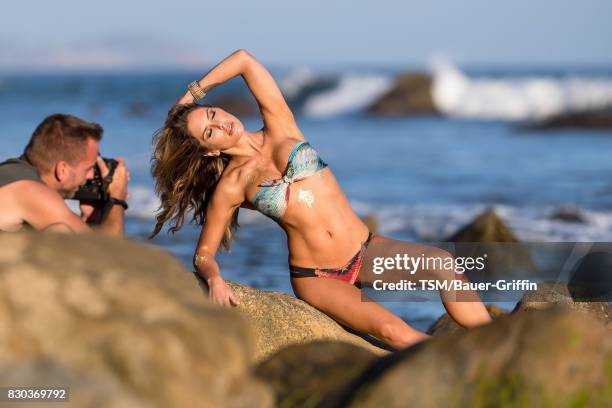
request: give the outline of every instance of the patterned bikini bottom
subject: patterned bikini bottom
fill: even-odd
[[[370,231],[367,239],[361,244],[361,248],[359,250],[343,267],[337,268],[311,268],[289,265],[290,274],[291,278],[318,277],[323,277],[341,280],[349,283],[354,284],[358,277],[364,255],[370,241],[375,234]]]

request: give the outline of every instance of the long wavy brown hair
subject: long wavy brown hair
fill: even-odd
[[[205,157],[201,155],[207,151],[190,135],[187,129],[187,118],[190,112],[205,105],[191,104],[176,105],[170,109],[163,127],[156,132],[153,137],[153,153],[151,161],[151,173],[155,181],[155,191],[161,202],[156,214],[157,223],[149,238],[153,238],[159,233],[166,222],[170,223],[169,232],[174,233],[181,229],[184,223],[185,213],[189,211],[192,215],[191,223],[202,225],[206,222],[206,209],[223,171],[230,160],[230,156],[222,153],[217,157]],[[238,209],[236,209],[231,220],[226,227],[221,243],[224,250],[229,250],[234,235],[239,226],[238,221]]]

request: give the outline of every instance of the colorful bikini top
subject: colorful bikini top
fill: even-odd
[[[292,150],[289,156],[287,166],[283,175],[280,179],[272,180],[268,179],[258,185],[263,187],[258,191],[253,200],[253,204],[260,212],[278,222],[285,212],[288,204],[290,191],[289,187],[291,183],[307,178],[328,165],[319,156],[315,149],[311,147],[309,143],[305,140],[297,143]]]

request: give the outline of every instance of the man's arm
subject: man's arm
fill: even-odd
[[[119,236],[124,237],[124,210],[122,206],[118,205],[113,205],[106,217],[100,224],[100,230],[111,235]]]
[[[37,230],[54,230],[71,231],[77,233],[88,232],[92,230],[75,214],[70,209],[58,193],[42,183],[28,180],[18,181],[15,190],[21,219]]]
[[[116,199],[125,200],[127,199],[127,188],[129,180],[129,173],[126,168],[124,160],[116,157],[118,164],[113,175],[112,181],[109,186],[108,191],[111,196]],[[100,229],[104,232],[112,235],[124,237],[124,210],[122,206],[118,205],[113,205],[106,217],[100,225]],[[108,169],[105,164],[104,161],[98,158],[98,165],[103,175],[108,174]]]

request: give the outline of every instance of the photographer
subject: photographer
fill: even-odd
[[[129,174],[123,161],[103,160],[98,154],[103,131],[102,127],[97,124],[88,122],[71,115],[55,114],[44,119],[35,130],[21,157],[7,160],[0,164],[0,231],[16,231],[21,229],[24,223],[37,230],[69,231],[78,233],[92,230],[89,225],[95,218],[101,230],[112,235],[124,236],[124,220]],[[88,182],[89,190],[98,188],[99,201],[80,202],[81,217],[74,214],[63,200],[74,198],[76,193]],[[100,181],[100,185],[91,187],[90,184]],[[111,164],[111,170],[106,164]]]

